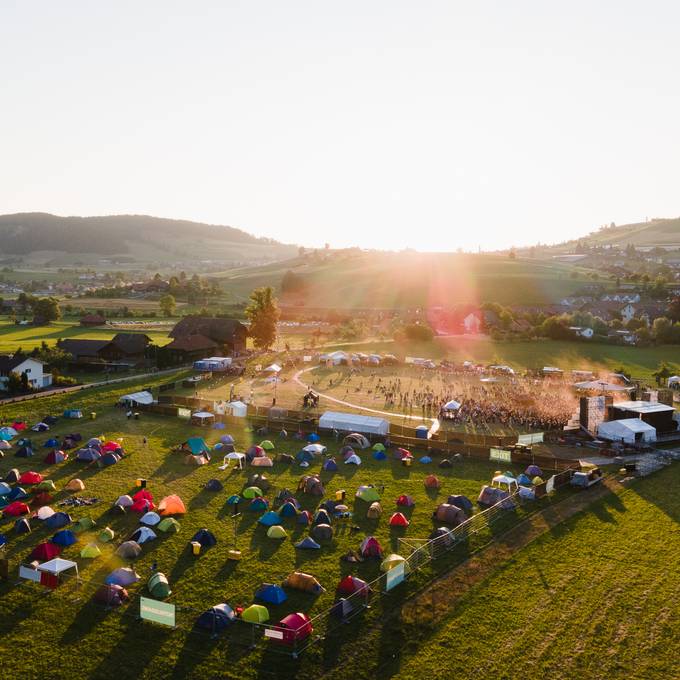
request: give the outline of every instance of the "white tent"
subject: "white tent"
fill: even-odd
[[[336,430],[344,432],[357,432],[362,434],[387,435],[389,431],[389,424],[388,420],[381,418],[348,413],[328,411],[319,418],[319,429]]]
[[[442,410],[447,411],[455,411],[460,409],[461,405],[462,404],[454,400],[452,400],[448,402],[442,407]]]
[[[279,373],[282,369],[282,367],[276,363],[271,364],[271,365],[264,369],[265,372]]]
[[[599,425],[597,431],[598,437],[611,441],[630,444],[639,443],[647,443],[656,441],[656,429],[644,421],[638,418],[628,418],[630,419],[615,420],[604,422]]]
[[[593,380],[591,381],[586,381],[574,383],[573,387],[578,390],[598,390],[604,392],[619,392],[631,390],[635,388],[612,383],[610,383],[603,381]]]
[[[234,401],[227,404],[232,416],[237,417],[246,417],[247,413],[247,405],[240,401]]]
[[[148,391],[142,391],[138,392],[129,394],[122,396],[119,400],[120,403],[124,403],[132,405],[135,404],[149,405],[153,403],[154,399],[152,394]]]
[[[680,387],[680,376],[676,375],[675,375],[668,378],[667,386],[669,387],[676,388]]]

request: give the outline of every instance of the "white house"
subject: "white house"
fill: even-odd
[[[8,355],[0,356],[0,391],[6,391],[10,374],[15,373],[19,375],[26,374],[30,386],[34,389],[43,389],[52,385],[52,375],[49,373],[44,373],[44,363],[31,357],[20,356],[16,357]]]
[[[472,334],[479,334],[482,326],[482,321],[477,313],[471,312],[466,316],[465,316],[462,323],[463,323],[464,332]]]
[[[620,310],[621,317],[624,322],[627,322],[634,318],[636,310],[634,306],[630,303],[626,303]]]

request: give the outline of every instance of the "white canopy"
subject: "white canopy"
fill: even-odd
[[[357,432],[363,434],[387,435],[389,431],[389,423],[386,419],[349,413],[327,411],[319,418],[319,427],[323,429],[333,429],[346,432]]]
[[[276,363],[271,364],[271,365],[264,369],[265,372],[279,373],[282,369],[282,367]]]
[[[671,387],[672,385],[676,385],[680,384],[680,376],[676,375],[675,375],[668,378],[668,384],[667,382],[668,387]]]
[[[75,568],[77,574],[78,570],[78,566],[76,562],[58,557],[37,566],[38,571],[47,572],[56,575],[58,575],[70,569]]]
[[[598,390],[606,392],[618,392],[631,390],[634,388],[621,385],[595,380],[587,381],[574,383],[574,387],[578,390]]]
[[[213,414],[209,412],[196,412],[192,414],[193,419],[194,418],[205,419],[214,418]]]
[[[454,411],[460,409],[461,405],[460,403],[454,400],[452,400],[448,402],[441,408],[446,411]]]
[[[246,457],[244,453],[232,452],[224,456],[223,461],[223,465],[218,467],[220,470],[224,470],[228,468],[231,460],[237,461],[236,465],[239,469],[243,469],[243,463]]]
[[[153,403],[153,395],[148,391],[143,391],[129,394],[122,396],[118,401],[122,403],[127,402],[134,402],[138,404],[148,405]]]
[[[246,417],[247,413],[247,405],[240,401],[233,401],[228,404],[232,415],[236,417]]]

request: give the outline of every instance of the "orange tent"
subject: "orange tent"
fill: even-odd
[[[158,507],[159,514],[165,516],[169,515],[182,514],[186,514],[186,508],[181,498],[177,495],[170,495],[161,500]]]

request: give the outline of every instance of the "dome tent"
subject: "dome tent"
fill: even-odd
[[[34,560],[38,560],[42,562],[50,560],[56,557],[61,553],[61,549],[59,545],[52,542],[44,542],[35,546],[35,547],[31,553],[29,559]]]
[[[272,642],[287,645],[294,645],[297,641],[302,641],[309,637],[313,631],[311,620],[309,616],[300,612],[295,612],[288,615],[279,621],[276,627],[282,634],[282,638],[278,639],[272,638]]]
[[[327,472],[335,472],[339,469],[337,464],[334,458],[328,458],[324,463],[322,469]]]
[[[51,529],[57,529],[62,528],[66,526],[72,522],[71,516],[64,512],[59,511],[55,513],[44,522],[46,526]]]
[[[167,533],[179,533],[181,525],[178,521],[171,517],[163,518],[157,526],[158,530]]]
[[[18,487],[14,487],[6,497],[8,501],[18,501],[27,499],[31,496],[21,487],[16,486]]]
[[[279,514],[282,518],[296,517],[298,512],[295,504],[287,500],[280,509]]]
[[[52,516],[55,512],[51,507],[47,506],[43,506],[37,511],[36,516],[39,520],[43,521],[47,519]]]
[[[321,547],[315,540],[308,536],[299,542],[295,544],[295,549],[320,549]]]
[[[115,538],[115,534],[113,530],[109,527],[105,527],[98,535],[98,540],[103,543],[109,542]]]
[[[351,601],[345,598],[339,598],[332,607],[330,611],[331,616],[341,619],[344,623],[348,622],[350,616],[354,610],[353,606]]]
[[[161,522],[161,518],[159,514],[153,511],[149,511],[143,515],[140,519],[140,523],[147,526],[152,527],[157,525]]]
[[[407,518],[400,512],[396,512],[390,517],[389,524],[392,527],[405,527],[409,526],[409,522]]]
[[[350,465],[350,464],[359,466],[362,462],[360,457],[356,454],[353,454],[346,459],[345,462],[346,465]]]
[[[66,529],[62,529],[54,534],[50,540],[57,545],[63,547],[67,547],[77,542],[77,538],[75,534],[71,531]]]
[[[128,592],[120,585],[112,583],[103,585],[96,591],[93,598],[95,602],[106,605],[108,607],[114,607],[121,606],[124,602],[128,600]]]
[[[105,580],[105,584],[111,584],[118,585],[123,587],[128,586],[140,580],[139,576],[133,569],[125,567],[117,568],[107,576]]]
[[[454,505],[446,503],[441,503],[435,511],[434,516],[438,521],[457,526],[467,520],[467,517],[463,510]]]
[[[401,494],[396,500],[396,505],[403,507],[413,507],[415,504],[413,497],[405,494]]]
[[[307,510],[303,510],[298,514],[297,519],[297,524],[306,525],[310,525],[313,520],[311,513]]]
[[[432,532],[429,537],[430,540],[438,539],[437,543],[446,547],[451,547],[455,542],[455,538],[450,529],[443,527],[439,527]]]
[[[382,507],[380,503],[376,501],[371,504],[368,509],[367,514],[367,518],[372,519],[377,519],[381,516],[382,512]]]
[[[337,594],[349,595],[353,595],[356,593],[361,593],[367,597],[370,593],[370,588],[367,582],[359,578],[352,575],[346,575],[339,583],[336,589]]]
[[[288,599],[286,593],[281,587],[274,584],[267,583],[263,583],[257,590],[255,594],[255,598],[267,603],[276,605],[281,604]]]
[[[387,455],[384,450],[376,450],[373,454],[373,459],[379,461],[383,461],[387,459]]]
[[[431,489],[438,489],[441,487],[441,483],[439,479],[434,475],[429,475],[425,478],[424,483],[425,487]]]
[[[262,490],[259,488],[254,486],[250,486],[243,491],[243,497],[246,499],[252,499],[263,496]]]
[[[281,519],[278,513],[270,510],[266,512],[259,518],[258,522],[262,525],[268,527],[281,524]]]
[[[205,489],[209,491],[216,492],[222,491],[224,488],[223,484],[219,480],[215,479],[210,479],[205,485]]]
[[[19,484],[26,485],[35,485],[39,484],[43,481],[43,477],[40,473],[33,471],[28,471],[23,473],[22,473],[18,480]]]
[[[253,604],[243,611],[241,617],[243,621],[260,624],[265,623],[269,620],[269,613],[266,607],[262,605]]]
[[[271,525],[267,531],[267,537],[273,539],[283,539],[287,538],[288,534],[282,526],[278,525]]]
[[[248,505],[248,509],[252,511],[259,512],[267,510],[268,506],[268,502],[265,498],[257,497],[252,500]]]
[[[15,483],[18,481],[20,474],[18,468],[11,468],[4,477],[4,481],[7,483]]]
[[[118,505],[122,507],[131,507],[134,503],[132,497],[128,495],[120,495],[113,505]]]
[[[169,495],[161,500],[158,507],[159,514],[163,516],[182,514],[186,514],[186,508],[181,498],[177,495]]]
[[[48,453],[44,458],[44,462],[49,465],[58,464],[65,462],[68,458],[67,454],[60,450],[53,450]]]
[[[32,529],[29,520],[26,518],[22,518],[15,521],[14,526],[14,531],[19,535],[31,533]]]
[[[206,529],[202,528],[192,537],[191,541],[200,543],[203,548],[211,547],[217,544],[217,540],[213,533]]]
[[[329,512],[324,508],[320,508],[315,514],[313,523],[317,525],[320,524],[331,524],[331,518]]]
[[[369,485],[362,485],[356,490],[355,497],[369,503],[375,501],[380,501],[380,494],[377,489],[373,486]]]
[[[57,491],[56,486],[53,480],[49,479],[43,479],[37,486],[38,491]]]
[[[386,572],[394,568],[403,563],[405,566],[405,571],[408,572],[408,564],[407,560],[403,556],[396,554],[390,554],[383,560],[380,566],[381,571]]]
[[[474,508],[473,504],[470,499],[463,495],[450,495],[447,500],[448,504],[454,505],[462,509],[466,514],[471,515],[473,512]]]
[[[320,478],[316,475],[304,475],[298,483],[298,490],[312,495],[321,496],[325,495],[325,490]]]
[[[92,530],[96,526],[96,522],[90,517],[83,517],[74,523],[72,528],[74,532],[78,533],[80,532]]]
[[[148,527],[140,527],[131,535],[130,540],[135,542],[141,545],[145,543],[156,539],[158,537],[153,530]]]
[[[93,559],[101,555],[101,551],[96,543],[89,543],[81,550],[80,554],[80,558]]]
[[[310,534],[312,538],[316,541],[327,541],[332,540],[333,536],[333,528],[328,524],[318,524],[311,528]]]
[[[301,572],[295,571],[288,575],[282,584],[289,588],[318,595],[326,591],[325,590],[314,576]]]
[[[167,577],[161,572],[156,572],[152,574],[147,583],[147,589],[152,596],[157,599],[164,599],[170,596],[172,591],[171,591]]]
[[[85,489],[84,483],[79,478],[74,478],[67,483],[65,490],[75,492],[81,491]]]
[[[142,550],[141,546],[135,541],[129,540],[122,543],[115,552],[115,554],[125,560],[134,560],[141,554]]]
[[[362,542],[360,546],[360,553],[363,558],[381,558],[383,554],[383,551],[378,539],[372,536],[367,536]]]
[[[344,437],[343,442],[344,446],[345,445],[355,446],[361,449],[369,448],[370,444],[369,440],[363,435],[359,433],[350,433]]]
[[[235,621],[236,616],[232,608],[227,603],[220,603],[200,614],[196,622],[197,627],[216,633],[220,632],[228,627],[229,624]]]

